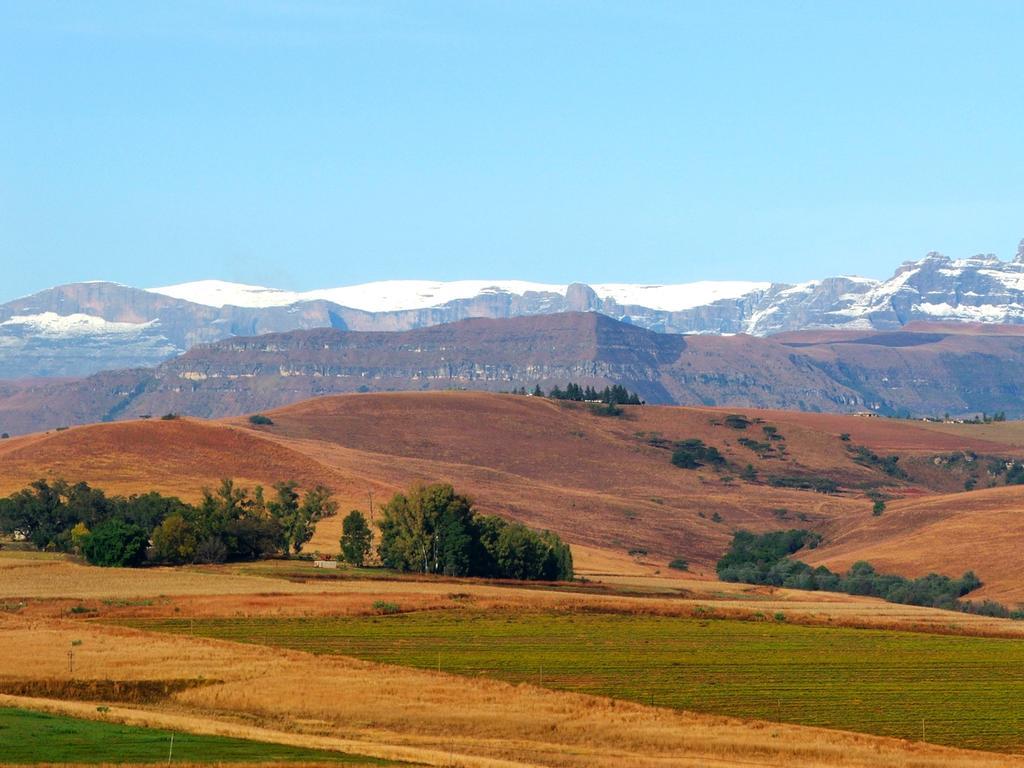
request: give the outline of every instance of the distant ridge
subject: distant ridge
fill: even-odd
[[[475,318],[406,331],[352,331],[324,328],[230,338],[195,346],[188,352],[156,366],[99,373],[83,379],[0,382],[0,432],[21,433],[75,424],[176,413],[204,417],[222,417],[256,412],[330,393],[445,390],[530,391],[539,384],[545,390],[571,382],[598,387],[621,383],[650,403],[763,408],[844,413],[868,411],[884,415],[958,415],[1003,411],[1011,418],[1024,416],[1024,334],[972,324],[925,324],[918,328],[876,331],[807,331],[770,337],[660,334],[591,311],[501,319]]]
[[[1006,263],[989,254],[954,260],[933,252],[917,262],[906,262],[886,281],[842,275],[798,284],[734,281],[655,285],[631,284],[547,284],[515,280],[389,281],[300,292],[212,280],[206,280],[145,290],[107,282],[75,283],[54,288],[0,305],[0,378],[81,376],[112,368],[156,365],[201,344],[229,338],[316,328],[332,328],[356,331],[404,331],[476,317],[499,319],[579,311],[594,312],[653,331],[671,333],[762,336],[810,330],[894,330],[919,321],[1024,325],[1024,243],[1014,259]]]

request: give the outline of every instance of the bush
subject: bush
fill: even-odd
[[[173,412],[169,412],[160,417],[163,421],[176,420],[179,418],[179,414]]]
[[[730,414],[725,417],[724,422],[725,425],[733,429],[744,430],[748,428],[752,422],[745,416],[737,414]]]
[[[254,425],[270,426],[275,423],[268,417],[262,414],[254,414],[249,417],[249,422]]]
[[[393,603],[382,600],[376,600],[373,604],[373,609],[380,614],[394,614],[398,613],[402,610],[398,604]]]
[[[675,466],[685,469],[696,469],[706,465],[721,466],[725,464],[725,460],[717,448],[705,445],[701,439],[689,439],[676,444],[671,461]]]
[[[886,505],[884,499],[875,499],[873,503],[873,507],[872,512],[873,516],[880,516],[884,513]]]
[[[195,559],[198,545],[195,532],[192,527],[181,514],[176,514],[167,518],[158,526],[154,529],[152,537],[152,556],[154,560],[170,564],[179,564],[191,562]]]
[[[675,570],[685,571],[689,570],[688,560],[681,558],[676,558],[669,562],[668,567]]]
[[[829,478],[813,477],[773,477],[769,479],[769,484],[775,487],[796,489],[801,490],[810,490],[821,493],[828,494],[832,494],[838,492],[838,484]]]
[[[81,547],[83,555],[90,564],[107,567],[126,567],[138,565],[144,560],[148,541],[147,532],[140,526],[115,518],[100,524],[90,533],[83,537]]]
[[[998,610],[992,606],[959,601],[961,597],[980,587],[982,582],[969,570],[959,580],[935,573],[916,579],[878,573],[870,563],[863,561],[855,562],[845,574],[837,574],[822,566],[815,568],[789,557],[804,546],[811,548],[820,541],[819,535],[803,530],[789,530],[758,535],[745,531],[737,532],[728,551],[717,563],[718,577],[724,581],[770,585],[797,589],[829,591],[882,598],[891,602],[974,612]]]
[[[0,439],[9,439],[10,437],[11,436],[7,433],[5,432],[1,434],[0,435]]]

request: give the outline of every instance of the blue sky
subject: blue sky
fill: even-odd
[[[992,251],[1007,259],[1024,233],[1024,67],[1021,63],[1024,2],[1001,2],[734,2],[420,1],[222,0],[122,2],[0,0],[0,301],[63,282],[98,278],[145,286],[212,277],[299,289],[391,278],[516,278],[557,282],[674,282],[704,279],[802,280],[837,273],[888,276],[898,263],[934,249],[960,256]]]

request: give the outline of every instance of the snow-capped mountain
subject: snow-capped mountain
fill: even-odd
[[[762,336],[781,332],[817,329],[894,329],[916,320],[1024,324],[1024,241],[1014,260],[1005,263],[991,254],[954,260],[933,252],[920,261],[904,263],[887,281],[843,275],[794,285],[744,281],[702,282],[663,285],[609,284],[548,284],[514,280],[386,281],[301,292],[211,280],[141,290],[109,282],[76,283],[53,288],[0,306],[0,378],[82,375],[117,367],[154,365],[198,345],[230,337],[322,327],[369,331],[408,330],[471,317],[499,318],[591,310],[651,330],[670,333],[748,334]]]

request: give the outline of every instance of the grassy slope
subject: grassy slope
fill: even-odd
[[[210,764],[241,762],[280,763],[355,763],[362,765],[394,765],[383,761],[341,753],[320,751],[239,739],[183,733],[172,733],[168,731],[79,719],[13,708],[0,708],[0,755],[4,764],[71,763],[96,764],[166,764],[171,756],[175,762]]]
[[[1011,523],[1011,510],[1024,504],[1024,489],[996,493],[1002,512],[991,512],[985,492],[937,494],[934,489],[961,484],[927,468],[927,455],[965,449],[1013,455],[1017,439],[1014,424],[940,429],[918,423],[822,414],[748,411],[785,435],[786,457],[761,458],[738,442],[741,437],[764,440],[759,424],[741,432],[720,424],[727,411],[689,408],[630,408],[626,419],[600,418],[584,409],[532,398],[451,392],[322,397],[272,412],[274,426],[254,428],[244,419],[209,422],[189,420],[115,423],[0,442],[0,493],[7,493],[43,475],[83,479],[117,493],[156,489],[194,499],[203,487],[231,475],[249,486],[292,477],[307,486],[321,481],[336,490],[343,509],[367,509],[370,492],[378,505],[392,493],[417,482],[447,480],[476,499],[480,509],[556,530],[576,545],[594,547],[622,560],[628,550],[645,549],[651,562],[662,565],[678,555],[688,559],[696,573],[708,573],[736,528],[814,527],[824,532],[829,543],[814,555],[832,564],[847,564],[853,557],[871,559],[908,575],[933,569],[956,573],[973,567],[996,594],[1010,602],[1024,598],[1024,581],[1012,558],[1024,542]],[[670,451],[648,444],[652,435],[671,441],[695,437],[721,449],[736,469],[752,463],[762,479],[772,475],[823,475],[860,490],[832,497],[724,479],[731,472],[677,470],[669,464]],[[896,453],[925,467],[919,483],[902,483],[851,461],[849,446],[866,445],[880,453]],[[883,483],[894,498],[883,518],[873,518],[863,489]],[[310,548],[336,551],[341,519],[341,515],[322,523]],[[998,542],[998,553],[979,548],[975,542]]]
[[[193,622],[192,632],[212,637],[277,645],[318,653],[338,653],[379,661],[476,676],[480,675],[703,712],[775,720],[906,738],[920,738],[924,721],[928,741],[963,747],[1012,751],[1024,749],[1024,716],[1017,706],[1024,692],[1024,648],[1016,641],[787,625],[773,620],[746,622],[596,614],[523,614],[433,611],[378,618],[262,619],[207,619]],[[189,633],[189,621],[172,619],[137,623],[147,629]]]

